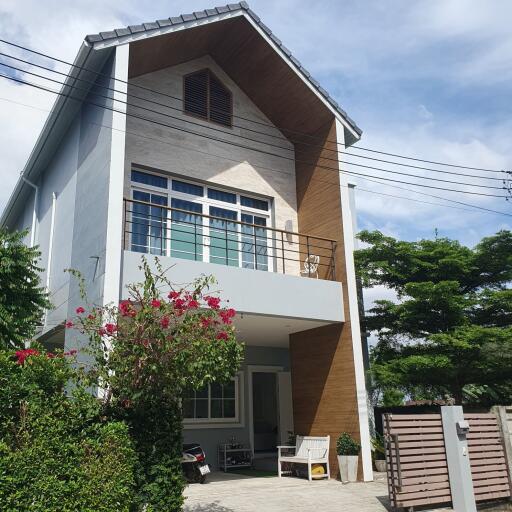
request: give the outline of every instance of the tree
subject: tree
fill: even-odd
[[[412,242],[400,241],[377,232],[363,231],[357,236],[369,246],[356,252],[356,263],[359,277],[365,287],[382,285],[395,291],[398,301],[378,300],[365,319],[367,331],[377,331],[379,341],[372,351],[372,374],[376,383],[388,396],[402,392],[416,399],[452,397],[460,404],[465,396],[483,401],[486,395],[496,398],[512,388],[512,290],[506,288],[512,280],[512,232],[500,231],[496,235],[482,239],[473,249],[463,246],[459,242],[445,238]]]
[[[77,309],[77,318],[67,326],[76,328],[88,338],[87,349],[93,360],[92,365],[86,367],[85,374],[91,385],[103,388],[103,406],[106,416],[127,422],[138,454],[137,488],[138,510],[176,512],[181,510],[183,502],[182,492],[184,486],[181,469],[182,437],[182,412],[181,401],[185,391],[201,388],[211,382],[225,383],[234,376],[242,361],[243,346],[236,338],[232,321],[236,311],[223,307],[220,297],[207,292],[213,281],[212,277],[203,277],[188,287],[176,287],[165,277],[165,273],[156,259],[157,272],[153,273],[147,261],[143,259],[144,282],[128,286],[130,298],[117,305],[102,307],[84,304]],[[161,295],[164,289],[170,290],[167,295]]]
[[[50,307],[47,294],[40,282],[40,276],[41,269],[37,266],[40,254],[36,247],[28,247],[22,242],[27,232],[9,232],[4,229],[0,228],[0,344],[3,348],[12,347],[22,347],[34,334],[46,309]]]

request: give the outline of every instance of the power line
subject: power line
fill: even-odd
[[[500,187],[480,184],[470,183],[418,175],[409,173],[360,164],[348,161],[345,161],[346,164],[368,169],[426,180],[481,188],[501,190],[507,190],[505,185]],[[91,94],[124,104],[165,117],[224,134],[225,132],[213,126],[206,126],[200,123],[179,117],[173,116],[162,112],[108,96],[92,92]],[[14,66],[0,62],[0,65],[18,71],[64,86],[64,84],[58,80]],[[264,141],[257,140],[238,134],[231,134],[239,138],[284,150],[294,152],[293,148],[285,147],[277,145]],[[499,178],[487,178],[482,176],[468,175],[461,173],[447,172],[450,174],[455,174],[468,177],[472,176],[482,179],[491,179],[500,181],[504,181]],[[131,97],[153,103],[166,108],[175,108],[164,104],[136,96]],[[126,95],[128,100],[129,95],[123,91],[121,91],[104,86],[100,86],[100,88],[115,92],[120,92]],[[338,159],[329,158],[324,156],[319,158],[321,159],[338,163]],[[85,92],[90,90],[72,85],[67,86]],[[77,79],[97,86],[93,81],[77,78]],[[337,150],[328,150],[335,152],[340,155],[345,155],[345,153]],[[35,64],[35,66],[52,71],[51,69]],[[255,132],[265,136],[271,136],[257,131]],[[444,172],[446,171],[432,170],[435,172]],[[66,75],[61,72],[56,72],[62,75]],[[388,161],[376,159],[377,160],[386,162]],[[0,55],[7,55],[2,53],[0,51]],[[428,170],[432,169],[422,168]]]
[[[459,205],[467,206],[469,208],[462,208],[444,204],[427,202],[408,197],[391,195],[382,192],[372,191],[359,187],[357,189],[378,195],[390,196],[414,202],[422,203],[468,211],[480,210],[486,213],[508,216],[512,216],[512,214],[496,210],[435,195],[420,191],[410,189],[364,177],[362,177],[363,180],[414,193],[420,195],[431,197]],[[128,130],[124,130],[100,123],[89,122],[92,124],[144,139],[156,142],[180,149],[184,149],[206,155],[206,156],[231,160],[237,162],[237,160],[230,159],[229,157],[217,155],[212,153],[202,151],[195,148],[174,144],[166,140],[159,139]],[[0,97],[0,100],[10,102],[15,104],[48,112],[50,110],[43,109],[23,103]],[[259,165],[255,167],[284,174],[290,174],[284,171]],[[315,177],[313,180],[331,185],[332,183]],[[346,185],[339,184],[345,188]]]
[[[421,195],[450,202],[456,204],[478,209],[495,214],[498,214],[512,217],[512,214],[496,210],[491,209],[476,205],[452,199],[451,199],[421,191],[414,190],[396,185],[393,185],[379,181],[382,178],[372,179],[364,177],[363,180],[378,184]],[[403,199],[409,199],[408,197]]]
[[[378,192],[357,186],[357,192],[361,191],[373,194],[405,200],[413,202],[443,207],[460,210],[462,211],[475,212],[470,208],[465,208],[449,205],[438,203],[436,203],[410,198],[403,196],[382,192]]]
[[[82,101],[86,103],[131,117],[168,128],[175,129],[187,133],[233,146],[257,152],[282,159],[314,166],[320,169],[325,169],[331,171],[340,172],[340,170],[332,167],[323,166],[314,162],[308,162],[288,157],[248,146],[223,139],[219,139],[208,135],[171,125],[135,114],[127,112],[86,100],[80,100],[70,95],[57,91],[29,82],[6,75],[0,74],[0,76],[9,80],[27,85],[78,101]],[[369,175],[352,171],[344,170],[345,174],[357,176],[363,176],[421,187],[445,191],[450,192],[489,197],[506,198],[508,197],[495,194],[489,194],[481,192],[464,191],[457,189],[448,189],[431,185],[420,184],[372,175]],[[253,141],[259,144],[265,144],[258,141]],[[108,99],[113,100],[111,97],[103,96]]]
[[[223,139],[219,139],[202,133],[189,130],[172,125],[167,124],[133,114],[126,113],[126,115],[144,120],[170,128],[175,129],[198,136],[209,139],[276,157],[296,162],[314,165],[313,162],[307,162],[247,146]],[[483,185],[479,185],[436,178],[419,176],[407,173],[353,163],[349,163],[350,165],[384,172],[394,174],[403,175],[425,180],[442,182],[466,186],[470,185],[479,189],[483,188],[488,189],[503,189],[508,190],[504,187],[498,187]],[[420,184],[398,180],[391,178],[385,178],[373,175],[368,175],[346,170],[344,172],[357,176],[366,176],[383,179],[400,183],[457,193],[502,198],[507,198],[507,195],[503,196],[495,194],[488,194],[480,192],[474,192],[455,189],[448,189],[431,185]],[[158,115],[175,119],[182,122],[191,122],[183,119],[167,115],[157,111],[129,103],[125,101],[101,94],[92,92],[93,95],[112,101],[116,101],[127,106],[141,109]],[[27,85],[45,90],[77,100],[72,96],[39,86],[39,85],[9,76],[0,74],[3,77]],[[25,71],[27,73],[49,81],[63,85],[60,81],[31,72]],[[226,133],[218,129],[193,122],[190,123],[192,124],[218,132]],[[272,145],[264,142],[237,135],[239,137],[258,144]],[[73,85],[69,85],[70,88],[85,92],[90,92],[87,90]],[[323,157],[319,157],[319,161],[324,160],[333,161],[339,164],[338,160],[330,159]],[[92,104],[118,112],[125,113],[118,110],[92,103]],[[23,71],[16,67],[0,63],[2,65],[16,70]],[[319,168],[324,168],[339,171],[330,167],[315,164]]]
[[[6,40],[0,38],[0,42],[60,63],[64,64],[68,66],[95,74],[97,76],[102,76],[129,85],[132,87],[147,91],[182,102],[182,98],[176,97],[164,92],[158,91],[130,82],[81,66],[69,62]],[[462,169],[496,173],[505,173],[505,171],[492,169],[480,168],[434,161],[406,156],[377,150],[360,146],[350,146],[351,148],[403,159],[407,159],[419,162]],[[314,140],[332,143],[338,145],[347,146],[335,140],[324,140],[306,133],[284,128],[277,128],[272,124],[249,118],[237,115],[233,115],[233,117],[257,124],[292,133]],[[359,155],[351,155],[357,157],[362,157]]]

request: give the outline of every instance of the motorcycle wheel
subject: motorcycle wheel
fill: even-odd
[[[196,467],[195,478],[195,482],[197,483],[204,484],[206,480],[206,475],[202,475],[200,471],[199,466]]]

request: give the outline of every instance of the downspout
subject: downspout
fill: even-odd
[[[33,211],[32,222],[30,243],[30,247],[35,247],[35,238],[37,225],[38,221],[39,193],[39,187],[30,181],[21,174],[21,179],[30,186],[34,189],[34,198]]]

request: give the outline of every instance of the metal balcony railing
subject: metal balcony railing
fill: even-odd
[[[128,199],[124,199],[124,220],[123,249],[142,253],[215,263],[236,267],[315,278],[335,280],[335,271],[336,241],[330,239],[272,228],[265,225],[246,223],[228,218],[213,216],[163,205]]]

